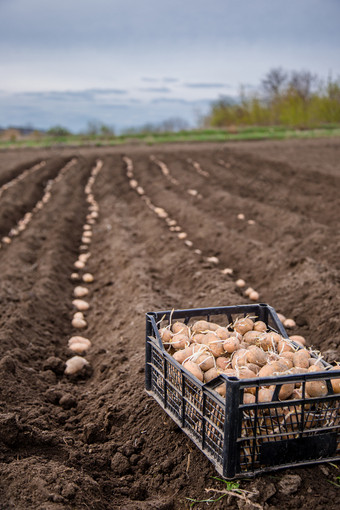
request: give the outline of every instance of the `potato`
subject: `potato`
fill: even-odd
[[[175,322],[171,327],[172,332],[176,334],[177,333],[181,333],[186,335],[187,337],[190,334],[188,326],[181,322]]]
[[[159,330],[159,334],[164,344],[165,343],[170,343],[171,339],[173,335],[169,328],[165,327]]]
[[[238,279],[235,283],[237,287],[242,288],[246,285],[246,282],[242,279]]]
[[[226,340],[224,341],[223,346],[224,351],[230,354],[238,350],[240,346],[240,342],[239,341],[236,337],[232,336]]]
[[[310,397],[321,397],[327,395],[328,391],[327,386],[324,380],[317,380],[313,381],[310,381],[306,383],[306,391]]]
[[[189,360],[190,361],[186,361],[182,366],[193,375],[202,382],[203,382],[204,379],[203,372],[199,366],[195,363]]]
[[[222,340],[224,340],[228,339],[231,335],[232,333],[226,328],[222,327],[218,327],[215,331],[216,336]]]
[[[212,354],[208,353],[203,353],[197,358],[196,362],[203,372],[215,367],[215,362],[214,357]]]
[[[292,335],[294,336],[290,336],[289,339],[303,346],[305,346],[306,345],[306,341],[304,337],[300,335]]]
[[[249,318],[245,317],[246,318],[241,318],[236,320],[234,324],[234,330],[243,335],[248,332],[252,330],[254,325],[253,321]]]
[[[292,374],[303,374],[308,372],[308,369],[300,367],[293,367],[288,371]]]
[[[260,297],[259,293],[257,291],[253,290],[249,295],[249,299],[253,301],[258,301]]]
[[[255,331],[262,332],[266,332],[267,330],[267,325],[262,321],[256,321],[253,328]]]
[[[76,319],[84,319],[84,314],[82,312],[78,311],[79,312],[74,313],[73,318]]]
[[[251,379],[256,378],[256,373],[252,371],[248,368],[244,366],[243,366],[236,369],[236,376],[240,379]],[[256,393],[256,387],[248,387],[244,390],[246,391],[253,394],[254,396]]]
[[[288,384],[283,384],[280,389],[279,394],[278,393],[279,400],[286,400],[290,398],[295,388],[295,384],[294,383],[290,383]]]
[[[285,359],[289,360],[292,364],[292,367],[294,363],[293,361],[294,353],[290,351],[286,351],[282,353],[281,353],[279,357],[281,359]]]
[[[258,393],[258,402],[268,402],[272,401],[274,391],[271,386],[270,388],[261,388]]]
[[[306,382],[305,387],[306,391],[310,397],[320,397],[324,396],[328,394],[328,391],[327,386],[325,380],[314,380]],[[309,366],[308,372],[319,372],[325,370],[314,365],[313,364],[310,368]]]
[[[72,326],[77,329],[82,329],[87,327],[87,323],[84,319],[80,318],[73,318],[72,321]]]
[[[263,367],[267,362],[267,358],[265,352],[260,348],[256,346],[250,346],[253,347],[249,349],[247,353],[246,358],[248,363],[252,363],[261,367]]]
[[[220,326],[214,323],[203,320],[199,320],[194,323],[191,328],[194,333],[200,333],[208,331],[213,331],[217,330]]]
[[[322,363],[321,359],[317,359],[317,358],[310,357],[309,360],[309,366],[315,365],[319,367],[324,370],[325,368],[323,364]]]
[[[257,331],[251,330],[253,331],[249,331],[243,335],[243,342],[244,342],[250,345],[256,345],[259,339],[261,339],[261,335],[262,337],[263,333]]]
[[[204,382],[207,383],[214,379],[215,378],[219,376],[220,372],[218,372],[216,368],[212,368],[208,370],[204,373]]]
[[[217,324],[212,322],[208,322],[209,328],[212,331],[216,332],[221,326]]]
[[[247,379],[256,378],[256,373],[255,373],[248,368],[244,366],[237,368],[237,376],[242,379]]]
[[[179,350],[183,349],[188,346],[189,346],[190,342],[189,338],[188,336],[184,334],[178,333],[179,334],[174,334],[170,340],[170,344],[174,349]]]
[[[82,370],[83,367],[89,364],[87,360],[84,358],[80,356],[74,356],[66,361],[66,367],[64,373],[67,375],[72,375]]]
[[[208,331],[209,329],[209,325],[208,321],[202,320],[198,320],[200,321],[196,321],[191,327],[191,329],[195,334],[197,333],[201,333],[204,331]]]
[[[279,373],[286,371],[287,367],[286,365],[279,362],[280,361],[276,361],[274,362],[266,365],[261,368],[258,374],[258,377],[262,378],[263,377],[268,377],[273,376]]]
[[[226,357],[217,357],[216,360],[216,365],[218,369],[224,370],[231,366],[231,362],[230,358]]]
[[[89,303],[83,300],[79,299],[76,299],[72,301],[72,303],[75,307],[77,310],[81,311],[85,311],[89,309],[90,307]]]
[[[215,357],[219,357],[225,353],[223,346],[224,342],[224,340],[220,340],[214,333],[209,333],[206,335],[207,339],[207,344],[210,350]]]
[[[301,374],[306,373],[309,371],[305,368],[297,367],[292,367],[289,371],[290,374]],[[295,385],[296,388],[300,389],[302,385],[301,382],[297,382]]]
[[[324,371],[327,369],[321,364],[322,365],[316,364],[312,364],[314,365],[309,366],[307,370],[307,372],[317,372]]]
[[[293,354],[293,362],[295,367],[308,368],[309,366],[310,353],[305,349],[300,349]]]
[[[92,274],[90,273],[85,273],[82,278],[85,283],[92,283],[94,280],[94,278]]]
[[[236,377],[237,375],[235,370],[231,368],[226,368],[228,369],[223,370],[223,374],[224,374],[231,377]]]
[[[246,392],[243,395],[243,404],[254,404],[256,402],[256,398],[252,393]]]
[[[191,338],[191,340],[195,343],[201,344],[204,343],[205,337],[205,335],[201,333],[195,333]]]
[[[74,288],[74,292],[73,292],[75,297],[77,298],[81,298],[86,296],[89,292],[90,291],[86,288],[81,286],[78,286]]]
[[[285,328],[290,328],[288,329],[296,327],[296,324],[294,320],[289,318],[288,318],[284,321],[283,325],[284,323]]]
[[[302,390],[299,388],[295,388],[292,393],[291,398],[294,399],[302,399]]]
[[[248,351],[245,349],[240,349],[234,353],[232,357],[232,368],[234,369],[244,365],[247,363],[247,355]]]
[[[292,361],[287,358],[283,358],[281,356],[278,360],[280,363],[281,361],[281,363],[286,365],[286,370],[289,370],[293,368],[294,366]]]
[[[336,379],[331,379],[331,383],[333,390],[334,393],[336,394],[340,393],[340,378]],[[340,369],[340,365],[338,365],[333,367],[329,370],[334,371],[339,371]]]
[[[79,343],[74,343],[70,345],[69,344],[69,349],[74,352],[78,354],[85,354],[89,347],[88,345],[82,342],[77,342]]]
[[[173,358],[177,361],[182,364],[186,359],[193,355],[193,353],[198,351],[198,347],[194,346],[196,345],[190,345],[184,349],[178,350],[173,354]],[[196,347],[196,351],[195,352],[195,347]]]
[[[245,295],[247,296],[251,295],[249,294],[255,290],[251,287],[248,287],[244,292]]]
[[[277,348],[278,344],[281,339],[280,335],[274,332],[269,332],[265,333],[262,333],[257,342],[257,345],[266,351],[271,350],[275,351]]]
[[[296,350],[289,342],[289,340],[283,338],[278,342],[277,349],[279,353],[286,352],[295,352]]]
[[[253,363],[248,363],[244,366],[256,374],[260,371],[260,367],[257,365]]]
[[[227,384],[223,383],[222,384],[215,388],[215,391],[220,395],[223,397],[227,396],[226,395],[226,385]]]

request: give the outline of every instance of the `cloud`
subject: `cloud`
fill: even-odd
[[[180,98],[173,98],[159,97],[151,100],[151,103],[155,104],[164,103],[185,104],[187,104],[192,102],[192,101]]]
[[[205,88],[203,89],[212,88],[228,88],[231,86],[223,83],[201,83],[197,82],[199,83],[185,83],[185,87],[192,88]]]
[[[150,83],[154,82],[158,82],[159,80],[160,79],[149,77],[143,77],[140,79],[144,82],[150,82]]]
[[[163,82],[168,83],[174,83],[180,81],[176,78],[168,77],[164,77],[162,80]]]
[[[199,99],[192,99],[174,98],[158,97],[160,98],[155,98],[150,101],[150,104],[159,105],[181,105],[194,107],[198,105],[200,106],[205,105],[205,106],[211,104],[212,100],[207,98]]]
[[[167,87],[147,87],[143,88],[139,88],[138,90],[140,91],[147,92],[166,93],[172,92],[171,91],[171,89]]]
[[[105,89],[94,88],[90,89],[78,90],[52,91],[33,91],[16,93],[15,95],[25,97],[45,99],[60,101],[71,100],[93,100],[97,97],[114,95],[122,95],[127,94],[128,91],[124,89]]]

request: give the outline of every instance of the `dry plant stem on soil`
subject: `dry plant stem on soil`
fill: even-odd
[[[185,498],[191,502],[190,507],[192,508],[198,503],[214,503],[219,501],[227,497],[234,497],[238,498],[242,500],[247,504],[249,508],[256,508],[260,510],[263,510],[263,506],[251,500],[250,497],[256,493],[239,488],[239,482],[230,482],[226,480],[216,477],[211,477],[218,481],[222,482],[226,485],[226,489],[205,488],[205,492],[213,492],[218,496],[214,498],[212,495],[209,499],[199,500],[191,498]]]

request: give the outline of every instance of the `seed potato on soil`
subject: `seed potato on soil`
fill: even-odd
[[[224,489],[224,484],[210,478],[217,475],[212,465],[144,391],[144,312],[153,310],[243,303],[246,299],[230,275],[221,275],[222,268],[233,268],[233,273],[262,294],[260,298],[296,321],[296,327],[288,333],[305,337],[309,346],[339,357],[338,229],[339,141],[323,140],[263,142],[211,145],[181,145],[149,147],[69,148],[3,151],[0,160],[0,183],[8,180],[39,161],[46,160],[46,178],[38,171],[24,179],[25,193],[18,183],[3,193],[0,200],[1,238],[8,234],[25,212],[30,212],[42,195],[47,180],[55,177],[66,161],[76,155],[79,162],[54,185],[50,199],[12,243],[0,249],[0,285],[0,507],[17,509],[90,508],[97,510],[188,509],[188,498],[207,499],[206,488]],[[256,502],[266,508],[337,509],[340,504],[339,489],[328,482],[335,481],[339,471],[328,464],[279,472],[239,484],[244,489],[257,491]],[[78,333],[71,327],[70,312],[75,312],[73,289],[79,282],[70,280],[79,252],[89,252],[87,242],[80,248],[84,224],[91,225],[95,247],[85,269],[96,277],[86,301],[91,304],[85,316],[89,326],[84,335],[93,343],[85,355],[94,373],[83,371],[69,376],[64,374],[66,360],[72,357],[67,341]],[[136,179],[156,206],[163,207],[193,242],[192,250],[169,231],[164,219],[157,217],[129,185],[123,155],[131,158]],[[105,162],[92,190],[101,210],[97,218],[89,217],[84,190],[98,156]],[[164,162],[184,192],[165,178],[148,157],[153,153]],[[236,218],[235,210],[258,220],[251,228]],[[210,173],[201,176],[186,159],[190,158]],[[199,201],[185,193],[194,187],[202,197]],[[214,253],[220,263],[208,265],[204,259]],[[240,504],[231,497],[227,508],[237,510]],[[300,476],[300,485],[289,483],[289,476]],[[261,187],[254,178],[254,171],[261,171]],[[216,509],[225,508],[225,500],[213,504]],[[217,164],[218,158],[230,164],[230,168]],[[230,205],[235,213],[225,217]],[[196,504],[198,510],[206,508],[206,504]],[[250,402],[255,396],[247,393]]]

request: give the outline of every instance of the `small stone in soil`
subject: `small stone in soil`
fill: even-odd
[[[67,393],[60,398],[59,403],[65,410],[67,410],[77,406],[77,402],[76,400],[71,394]]]
[[[302,480],[300,476],[298,475],[292,475],[288,474],[284,476],[283,476],[279,482],[278,484],[279,492],[284,495],[289,495],[293,494],[297,492],[301,484]]]

